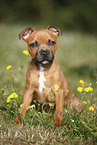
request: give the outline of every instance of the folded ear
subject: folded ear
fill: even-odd
[[[46,28],[50,31],[57,37],[61,34],[61,30],[56,27],[52,25],[50,25]]]
[[[26,29],[19,34],[19,39],[21,39],[22,38],[25,42],[29,36],[30,36],[33,31],[34,30],[30,27],[27,27]]]

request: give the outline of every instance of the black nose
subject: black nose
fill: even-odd
[[[40,54],[43,58],[47,57],[50,53],[50,51],[48,50],[42,50],[41,49]]]

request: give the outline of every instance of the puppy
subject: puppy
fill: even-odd
[[[56,106],[55,110],[54,119],[55,127],[60,125],[63,118],[63,108],[67,106],[72,109],[73,105],[76,109],[79,108],[80,113],[82,110],[82,103],[80,103],[80,100],[74,96],[73,95],[66,79],[63,75],[63,73],[56,59],[55,54],[57,47],[57,38],[61,33],[60,29],[52,25],[51,25],[46,28],[41,28],[34,30],[30,27],[26,28],[21,34],[20,32],[19,38],[21,38],[25,41],[26,41],[28,45],[28,49],[31,55],[32,59],[31,63],[28,69],[26,79],[26,87],[24,91],[22,103],[22,114],[25,118],[26,110],[27,112],[27,107],[30,106],[31,102],[33,98],[34,97],[41,105],[45,103],[51,103],[55,102]],[[18,124],[19,120],[19,117],[16,117],[16,121]]]

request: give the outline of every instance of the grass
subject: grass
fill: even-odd
[[[26,79],[26,71],[28,66],[31,59],[30,55],[27,56],[22,53],[23,50],[27,49],[27,45],[25,42],[18,39],[18,34],[27,26],[0,24],[0,60],[1,58],[0,65],[0,130],[1,134],[0,135],[0,144],[3,145],[11,144],[18,145],[18,144],[23,145],[33,144],[40,145],[40,144],[51,145],[57,144],[58,145],[74,145],[83,144],[87,145],[91,144],[97,144],[97,98],[97,42],[97,36],[92,35],[88,34],[83,34],[75,32],[64,32],[63,35],[58,38],[58,47],[56,55],[58,61],[70,85],[71,89],[76,96],[80,98],[82,102],[84,101],[87,102],[83,104],[83,113],[80,115],[75,111],[71,113],[70,110],[64,111],[64,118],[60,127],[54,128],[54,112],[52,113],[39,112],[35,109],[29,109],[24,120],[24,117],[19,124],[12,123],[17,113],[19,113],[19,107],[21,103],[23,91],[24,91]],[[78,92],[76,88],[81,87],[87,88],[90,84],[94,91],[88,92]],[[11,99],[10,103],[5,102],[9,95],[15,92],[19,97]],[[82,79],[85,83],[84,86],[78,82]],[[9,64],[13,67],[9,70],[6,69]],[[93,111],[88,109],[91,105],[94,109]]]

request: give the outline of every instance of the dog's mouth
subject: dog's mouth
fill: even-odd
[[[47,66],[48,66],[52,64],[54,57],[53,53],[49,51],[41,51],[36,53],[36,58],[35,56],[34,60],[36,64],[37,65],[42,64],[40,65]]]
[[[50,61],[46,60],[45,60],[41,62],[41,64],[45,64],[43,65],[50,63]]]
[[[48,60],[48,59],[39,60],[35,58],[34,60],[37,65],[41,64],[42,65],[48,65],[52,64],[54,57],[53,58]]]

